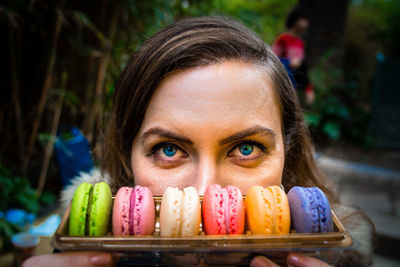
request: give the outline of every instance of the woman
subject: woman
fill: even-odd
[[[112,115],[103,147],[103,171],[110,175],[110,180],[114,193],[120,186],[137,184],[150,187],[154,195],[161,195],[167,186],[184,187],[193,184],[202,195],[208,185],[214,183],[225,185],[234,184],[244,192],[252,185],[282,185],[288,190],[295,185],[320,187],[334,201],[334,196],[317,170],[312,155],[312,149],[296,96],[285,70],[279,60],[260,38],[240,23],[228,18],[203,17],[182,20],[166,27],[146,42],[131,58],[121,75],[114,97]],[[27,261],[25,266],[44,266],[50,259],[63,266],[66,260],[83,266],[106,265],[110,263],[110,255],[103,253],[74,252],[40,256]],[[290,253],[286,261],[294,266],[327,266],[323,261],[297,253]],[[277,266],[266,257],[256,257],[252,262],[252,266]]]

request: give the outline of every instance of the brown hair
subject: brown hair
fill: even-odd
[[[306,186],[318,186],[332,198],[332,192],[325,186],[321,176],[316,167],[312,153],[312,148],[307,128],[304,122],[296,93],[284,68],[279,60],[261,38],[236,20],[224,17],[201,17],[184,19],[167,26],[152,37],[131,57],[121,75],[114,95],[112,115],[103,147],[103,169],[111,175],[113,191],[123,185],[130,185],[134,183],[130,162],[132,143],[140,128],[149,103],[153,94],[162,80],[174,71],[207,65],[227,60],[241,60],[259,65],[268,73],[274,83],[282,104],[282,115],[285,152],[285,161],[283,173],[283,184],[288,191],[293,185]]]

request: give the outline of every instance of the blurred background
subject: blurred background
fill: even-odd
[[[374,266],[400,266],[400,255],[394,250],[400,246],[400,200],[397,194],[400,188],[400,85],[400,1],[396,0],[216,0],[117,0],[80,1],[44,0],[3,0],[0,5],[0,32],[3,40],[0,44],[0,188],[1,192],[0,213],[1,260],[7,262],[11,236],[44,219],[57,210],[59,193],[79,171],[88,171],[97,164],[94,154],[109,112],[113,93],[120,72],[133,52],[150,36],[162,27],[179,18],[208,15],[223,15],[235,17],[259,34],[271,46],[286,29],[285,23],[288,12],[296,5],[308,11],[309,28],[300,38],[304,40],[309,82],[313,85],[314,101],[304,105],[304,117],[309,126],[316,148],[316,157],[321,168],[334,182],[342,203],[360,208],[374,221],[378,232]],[[6,216],[16,218],[9,210],[25,211],[16,222]],[[45,248],[36,253],[46,252]]]

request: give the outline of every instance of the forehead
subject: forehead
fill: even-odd
[[[152,97],[143,124],[163,123],[163,121],[173,119],[173,123],[179,124],[200,123],[207,121],[208,125],[223,127],[229,127],[234,123],[240,123],[243,127],[250,126],[255,123],[271,127],[270,123],[280,128],[281,118],[281,108],[280,101],[273,84],[266,71],[261,67],[251,63],[236,61],[228,61],[220,63],[185,70],[174,73],[163,80]]]

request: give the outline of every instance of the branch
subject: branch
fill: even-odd
[[[52,136],[56,136],[60,118],[65,94],[65,90],[67,78],[66,72],[64,72],[62,76],[61,87],[61,92],[59,95],[56,103],[54,115],[52,123],[50,135]],[[39,195],[41,194],[45,184],[49,163],[52,155],[55,138],[50,138],[47,144],[40,174],[37,189],[37,194]]]
[[[49,60],[46,73],[45,81],[43,85],[42,92],[36,116],[33,122],[33,125],[28,145],[26,154],[23,162],[22,171],[22,175],[25,176],[28,168],[32,152],[36,141],[41,120],[45,106],[47,98],[48,91],[50,87],[52,81],[53,71],[55,63],[57,50],[57,45],[62,25],[62,15],[61,11],[57,8],[56,15],[56,21],[53,34],[52,43],[52,47],[51,47]]]

